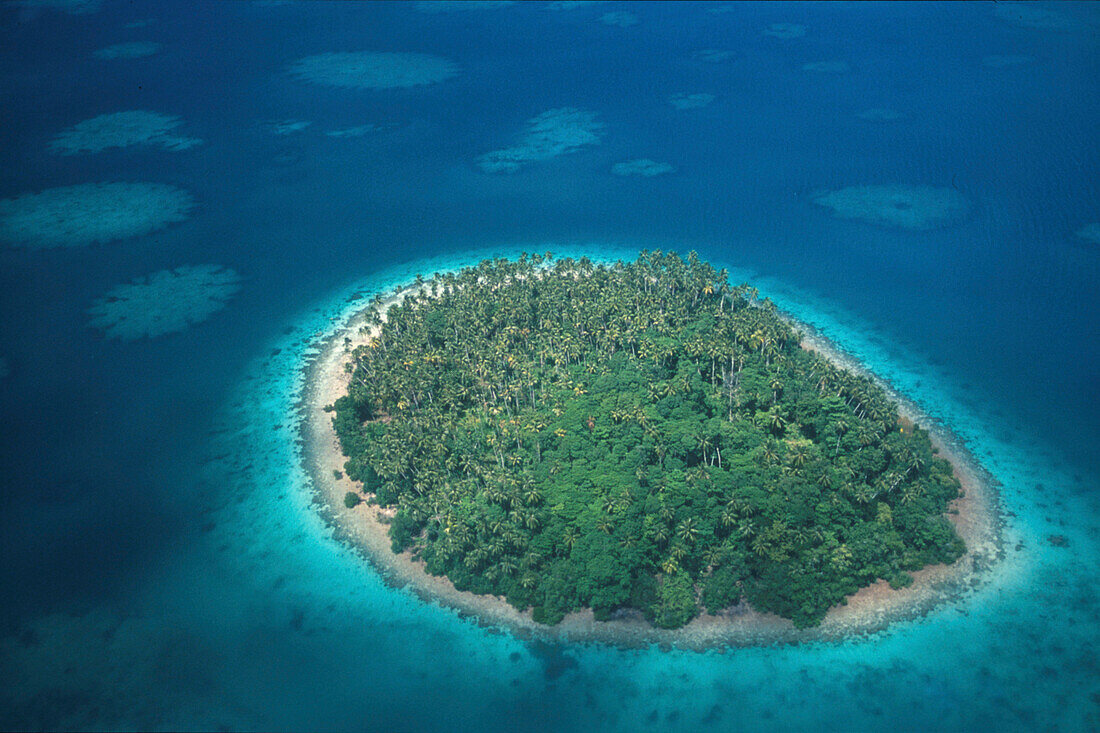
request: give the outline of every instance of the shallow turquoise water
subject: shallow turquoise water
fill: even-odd
[[[388,290],[413,275],[474,263],[481,254],[416,261],[344,289],[303,319],[298,331],[273,343],[282,353],[255,365],[227,423],[230,445],[243,443],[252,466],[241,475],[241,498],[217,514],[211,536],[216,566],[232,565],[243,581],[273,590],[283,623],[309,639],[309,648],[325,650],[304,677],[337,680],[360,666],[391,672],[364,685],[364,706],[393,696],[404,704],[447,699],[449,708],[435,724],[480,729],[485,725],[527,727],[533,714],[546,728],[602,726],[630,730],[643,719],[665,729],[695,729],[704,724],[766,729],[845,724],[923,730],[932,721],[950,728],[996,723],[1012,728],[1058,718],[1085,728],[1091,709],[1060,692],[1062,675],[1075,675],[1074,665],[1092,664],[1087,652],[1091,590],[1075,584],[1045,588],[1042,578],[1071,569],[1085,577],[1092,571],[1071,556],[1088,557],[1096,546],[1079,527],[1050,520],[1046,513],[1073,516],[1078,508],[1064,498],[1046,497],[1054,506],[1045,511],[1027,491],[1040,477],[1057,485],[1059,476],[1041,455],[1022,461],[1012,447],[990,438],[981,415],[952,397],[941,375],[929,372],[840,311],[772,280],[737,271],[788,311],[819,329],[953,429],[995,476],[1011,519],[1005,531],[1010,556],[997,566],[989,586],[922,619],[845,643],[713,651],[621,650],[599,645],[565,647],[523,643],[385,586],[361,559],[334,539],[312,505],[309,481],[298,470],[297,450],[270,424],[293,422],[302,367],[321,335],[356,308],[348,296]],[[1049,546],[1044,538],[1054,531],[1069,536],[1073,552]],[[219,472],[240,470],[231,462],[212,465],[214,483],[225,483]],[[590,247],[580,250],[594,257],[630,254]],[[317,718],[292,719],[296,727],[318,725]],[[908,710],[907,720],[892,719],[899,704]],[[1062,665],[1053,664],[1056,649],[1065,654]],[[178,579],[172,579],[169,594],[179,593]],[[381,727],[401,724],[382,716]]]
[[[1035,27],[998,17],[989,5],[740,5],[723,14],[702,5],[592,6],[554,14],[538,5],[425,16],[406,4],[131,4],[106,0],[95,14],[0,7],[0,197],[96,180],[149,180],[184,187],[200,202],[188,221],[146,237],[69,250],[0,249],[0,352],[11,368],[0,380],[1,507],[0,728],[427,730],[863,730],[1087,730],[1099,727],[1097,567],[1100,375],[1100,250],[1073,232],[1100,217],[1097,5],[1054,4],[1068,27]],[[524,642],[388,587],[362,559],[331,537],[302,468],[295,430],[303,369],[323,339],[363,297],[424,273],[525,250],[628,258],[643,247],[699,251],[841,346],[958,436],[999,485],[1005,513],[1005,558],[984,587],[922,619],[844,643],[689,652]],[[160,269],[206,262],[230,265],[243,275],[242,290],[221,313],[182,333],[134,343],[107,341],[86,325],[88,305],[120,282]],[[416,90],[348,92],[303,84],[284,70],[303,55],[350,49],[409,50],[447,55],[462,68],[456,79]],[[835,218],[811,201],[817,190],[892,183],[954,187],[971,204],[967,216],[945,228],[920,233]],[[139,149],[60,159],[45,152],[54,133],[94,114],[141,107],[179,115],[204,145],[182,152]],[[500,176],[480,171],[477,156],[516,143],[526,119],[564,105],[593,110],[606,126],[601,142]],[[163,48],[145,59],[91,63],[91,52],[115,42],[149,39]],[[677,172],[652,178],[614,177],[613,164],[638,157],[671,163]],[[779,21],[806,25],[805,37],[781,39],[760,32]],[[669,95],[713,93],[709,106],[679,111]],[[379,131],[363,138],[331,138],[324,132],[370,123]],[[814,76],[803,64],[846,60],[846,73]],[[599,17],[620,9],[637,14],[637,26],[606,25]],[[882,106],[903,114],[893,122],[869,122],[858,114]],[[994,69],[982,62],[987,55],[1027,56],[1024,64]],[[312,121],[293,136],[275,135],[274,121]],[[730,52],[721,63],[699,59],[705,48]]]

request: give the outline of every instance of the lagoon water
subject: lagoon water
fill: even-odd
[[[1100,4],[526,4],[498,7],[348,3],[102,3],[5,3],[0,12],[0,199],[100,180],[166,183],[189,191],[197,203],[186,219],[149,234],[82,246],[41,249],[0,243],[0,464],[3,486],[0,520],[0,728],[372,730],[1086,730],[1100,728],[1100,451],[1100,243],[1075,233],[1100,218]],[[696,250],[838,344],[958,436],[999,487],[1003,513],[1003,555],[982,586],[922,618],[841,643],[694,651],[551,644],[518,639],[391,587],[333,535],[301,466],[297,408],[309,359],[363,298],[424,273],[524,251],[631,258],[642,248]],[[235,269],[242,287],[218,313],[182,331],[126,342],[88,326],[91,303],[120,284],[159,270],[210,263]],[[303,56],[354,51],[429,53],[452,61],[458,73],[428,85],[386,88],[326,87],[289,71]],[[930,228],[905,227],[866,210],[842,216],[814,199],[849,186],[931,186],[958,192],[967,208]],[[182,149],[150,143],[63,156],[49,150],[55,136],[83,120],[128,109],[180,116],[179,134],[203,143]],[[600,125],[588,137],[524,139],[526,121],[562,107],[587,111]],[[152,40],[152,54],[103,59],[98,48]],[[482,154],[509,148],[518,171],[486,171]],[[614,175],[615,165],[642,158],[672,167],[634,166],[659,175]],[[896,208],[931,217],[919,197]]]

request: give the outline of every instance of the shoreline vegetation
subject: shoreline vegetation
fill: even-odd
[[[658,628],[637,608],[626,607],[599,614],[590,608],[572,611],[554,625],[539,623],[531,609],[520,612],[502,596],[482,595],[456,588],[446,575],[429,574],[426,562],[407,550],[395,555],[389,530],[396,512],[373,501],[345,501],[349,494],[364,498],[364,486],[347,475],[344,454],[333,423],[333,403],[348,394],[353,351],[378,336],[390,307],[403,303],[410,294],[425,293],[431,280],[418,279],[370,302],[349,318],[346,324],[329,337],[308,369],[302,406],[305,465],[314,482],[317,500],[338,538],[365,554],[392,586],[407,587],[425,601],[440,603],[472,617],[483,626],[507,628],[519,637],[570,642],[594,641],[628,647],[656,644],[695,649],[839,639],[879,631],[893,623],[919,616],[981,585],[988,570],[1002,555],[997,504],[989,479],[947,430],[930,422],[916,406],[861,369],[857,362],[802,324],[780,313],[779,317],[801,335],[801,350],[818,354],[834,366],[870,378],[897,409],[901,426],[918,425],[925,430],[938,457],[947,460],[961,488],[960,496],[948,504],[946,518],[966,546],[966,553],[950,564],[932,564],[911,572],[893,587],[884,579],[862,588],[811,624],[797,624],[776,614],[756,610],[742,597],[735,604],[711,614],[703,611],[679,628]]]

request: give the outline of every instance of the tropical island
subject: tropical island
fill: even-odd
[[[881,580],[901,589],[925,566],[952,564],[968,548],[945,515],[961,492],[952,464],[938,456],[927,432],[905,417],[880,386],[801,345],[802,337],[770,302],[695,256],[643,252],[635,262],[607,264],[537,255],[487,261],[462,271],[421,278],[390,304],[377,297],[363,315],[358,347],[345,336],[345,392],[326,407],[346,461],[333,475],[356,488],[345,497],[349,510],[366,498],[388,530],[389,550],[415,559],[428,575],[447,579],[457,590],[501,598],[539,624],[556,624],[573,611],[588,608],[598,622],[634,608],[655,626],[669,629],[740,604],[812,627],[849,596]]]

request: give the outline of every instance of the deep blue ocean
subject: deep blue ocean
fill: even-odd
[[[0,200],[74,184],[120,181],[164,183],[189,191],[197,203],[186,219],[149,234],[71,248],[0,247],[0,522],[0,728],[454,731],[1098,730],[1100,716],[1100,242],[1076,233],[1100,216],[1100,3],[600,4],[555,9],[550,2],[454,9],[395,3],[101,1],[81,8],[10,2],[0,6]],[[642,248],[699,252],[835,341],[955,433],[1000,486],[1006,557],[985,587],[920,619],[844,643],[690,651],[525,642],[389,587],[326,527],[301,464],[295,423],[305,367],[323,335],[349,313],[349,300],[436,270],[527,250],[631,258]],[[233,268],[241,290],[207,320],[172,334],[122,341],[89,326],[88,308],[117,285],[160,270],[207,263]],[[966,198],[967,212],[943,226],[920,230],[837,216],[814,197],[843,187],[896,185],[947,188]],[[299,59],[329,52],[413,52],[448,58],[458,73],[431,85],[350,89],[310,82],[289,71]],[[183,151],[145,144],[67,156],[50,152],[50,140],[83,120],[130,109],[180,117],[178,133],[204,141]],[[601,124],[597,142],[554,151],[506,173],[481,170],[478,156],[522,144],[528,119],[563,107],[587,111]],[[150,56],[101,59],[96,50],[138,40],[161,44]],[[675,168],[653,177],[613,175],[615,164],[640,158]],[[710,103],[679,109],[670,96],[712,94]],[[366,125],[359,136],[327,134]]]

